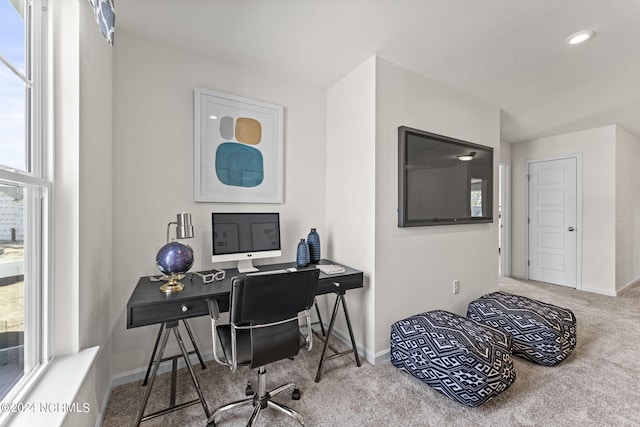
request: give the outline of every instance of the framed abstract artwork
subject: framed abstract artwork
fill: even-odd
[[[237,96],[200,88],[194,90],[195,106],[195,155],[194,198],[196,202],[269,203],[283,203],[283,107]]]

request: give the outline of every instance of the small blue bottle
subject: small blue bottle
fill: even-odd
[[[319,235],[316,230],[316,228],[311,228],[311,230],[307,237],[307,241],[309,249],[310,257],[310,263],[316,264],[320,261],[321,257],[321,250],[320,239]]]
[[[310,259],[309,248],[305,239],[301,239],[297,247],[297,254],[296,261],[297,267],[305,267],[309,265]]]

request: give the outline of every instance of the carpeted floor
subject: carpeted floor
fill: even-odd
[[[374,366],[366,363],[358,369],[350,356],[327,362],[322,379],[318,384],[313,381],[321,349],[319,340],[315,342],[314,350],[310,353],[302,351],[295,361],[284,361],[268,366],[268,388],[293,380],[299,384],[303,393],[300,401],[292,401],[287,393],[280,395],[278,400],[303,414],[307,426],[614,426],[639,426],[640,419],[640,286],[635,286],[616,298],[541,283],[502,279],[499,290],[527,296],[571,309],[576,314],[578,325],[578,339],[576,348],[570,357],[556,367],[542,367],[519,358],[514,358],[517,379],[509,389],[483,406],[472,408],[459,404],[395,368],[387,361]],[[244,385],[248,379],[254,380],[254,372],[242,367],[234,374],[210,361],[206,370],[194,368],[202,386],[210,409],[232,400],[244,398]],[[103,427],[133,426],[145,390],[138,381],[113,388]],[[163,426],[206,426],[206,419],[201,406],[195,405],[143,423],[142,427]],[[168,402],[169,373],[157,378],[147,412],[158,410]],[[271,410],[266,410],[260,416],[258,426],[296,426],[297,422]],[[184,368],[178,376],[178,402],[197,397]],[[220,427],[245,425],[250,409],[243,409],[217,423]]]

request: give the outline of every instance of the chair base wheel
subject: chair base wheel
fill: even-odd
[[[255,394],[254,390],[253,390],[251,385],[249,381],[245,390],[245,395],[247,396],[251,396]]]
[[[292,393],[292,400],[300,400],[301,396],[301,393],[298,387],[295,387]]]

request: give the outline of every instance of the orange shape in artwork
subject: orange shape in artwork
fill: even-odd
[[[254,119],[250,118],[245,118],[241,117],[236,120],[235,136],[238,141],[246,144],[255,145],[259,144],[261,141],[262,130],[260,122]]]

